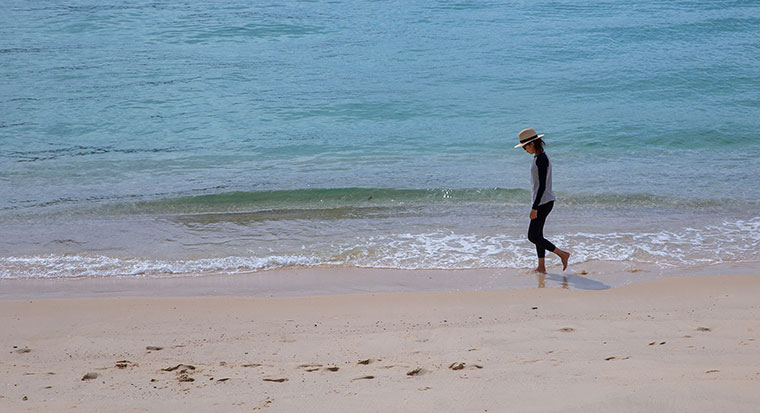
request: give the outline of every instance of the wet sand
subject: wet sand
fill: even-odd
[[[343,267],[299,267],[240,274],[201,274],[191,277],[168,276],[159,278],[130,276],[118,277],[0,279],[0,299],[78,298],[91,297],[166,297],[207,296],[283,297],[395,292],[471,291],[546,288],[564,288],[574,290],[602,290],[672,276],[699,276],[753,274],[760,272],[760,263],[726,264],[696,268],[664,268],[615,262],[594,262],[575,265],[562,273],[558,259],[554,259],[548,266],[548,274],[541,276],[528,269],[409,270]]]
[[[376,293],[277,298],[235,297],[118,297],[0,300],[0,378],[0,411],[92,409],[98,411],[168,410],[225,411],[641,411],[755,411],[760,402],[760,332],[760,276],[754,274],[701,277],[670,277],[607,290],[569,290],[558,288],[487,291]]]

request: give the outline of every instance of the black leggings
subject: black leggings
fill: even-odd
[[[531,220],[530,223],[528,233],[528,239],[535,244],[538,258],[545,258],[545,251],[547,250],[553,253],[556,248],[552,243],[543,237],[543,229],[546,219],[553,207],[554,201],[538,206],[537,211],[537,218]]]

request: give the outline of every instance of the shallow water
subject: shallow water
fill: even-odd
[[[533,249],[526,239],[530,156],[512,148],[519,130],[530,125],[546,135],[558,200],[545,231],[551,240],[574,251],[573,263],[601,260],[672,266],[758,261],[759,208],[760,103],[755,89],[760,79],[760,6],[755,2],[567,2],[258,2],[254,5],[189,1],[179,4],[148,2],[7,2],[0,9],[0,278],[135,275],[179,275],[202,271],[238,272],[298,265],[329,265],[400,268],[521,268],[533,264]]]

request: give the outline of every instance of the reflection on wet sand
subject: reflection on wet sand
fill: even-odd
[[[538,288],[546,288],[545,282],[546,280],[547,274],[543,273],[537,272]],[[568,288],[568,281],[566,276],[562,276],[562,281],[561,288],[566,289]]]
[[[561,274],[541,273],[536,273],[538,288],[546,288],[546,283],[547,277],[550,281],[554,281],[560,284],[561,288],[566,289],[571,285],[576,289],[587,290],[596,290],[609,289],[610,286],[598,281],[583,277],[576,276],[569,274],[565,275]]]

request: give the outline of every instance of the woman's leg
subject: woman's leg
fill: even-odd
[[[528,239],[535,244],[538,258],[544,258],[546,249],[547,250],[553,253],[556,248],[552,243],[543,237],[543,229],[547,216],[551,212],[554,202],[549,202],[539,206],[537,210],[537,218],[530,221],[528,235]]]
[[[547,250],[554,253],[559,256],[563,264],[563,271],[566,269],[570,253],[564,251],[557,248],[549,241],[544,238],[543,233],[543,229],[546,219],[553,207],[554,201],[539,206],[537,210],[537,218],[530,221],[528,236],[529,240],[536,245],[536,249],[538,258],[538,265],[535,271],[546,272],[545,267],[545,251]]]

